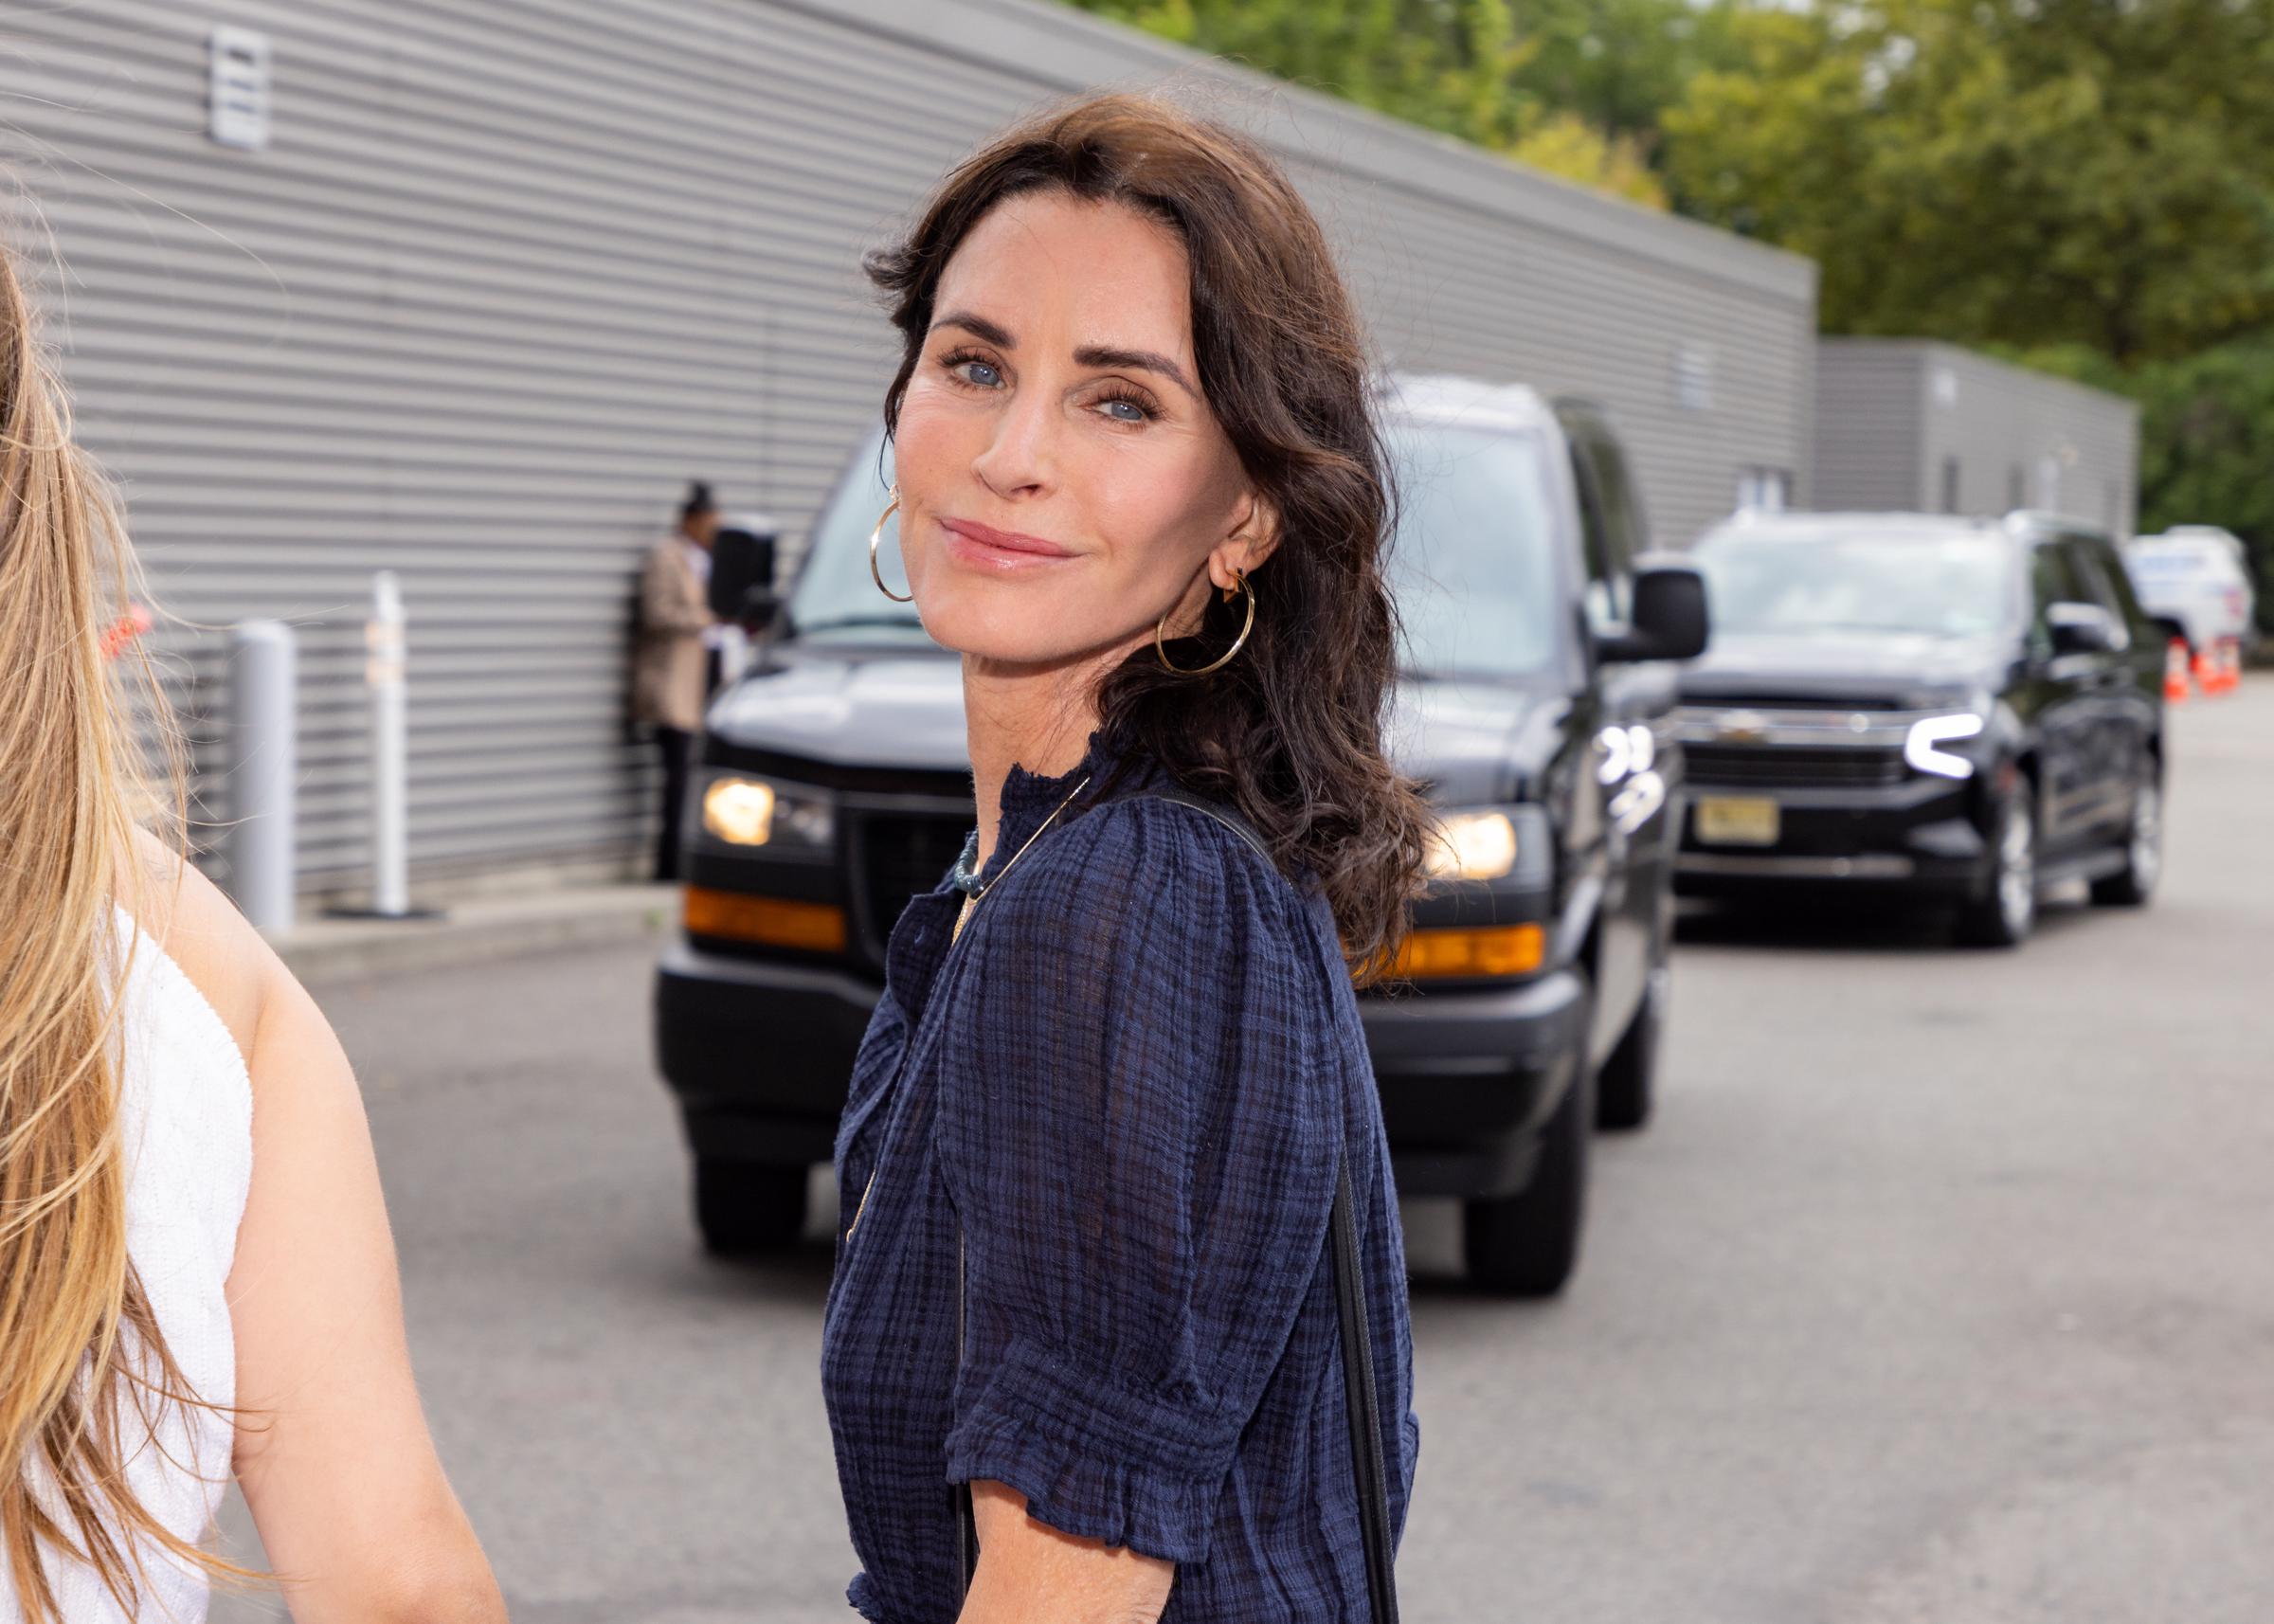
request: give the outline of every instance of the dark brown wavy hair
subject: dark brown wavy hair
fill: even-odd
[[[1230,664],[1202,677],[1164,671],[1149,645],[1104,677],[1095,698],[1102,727],[1154,758],[1187,788],[1235,805],[1266,838],[1282,871],[1309,876],[1328,896],[1348,958],[1363,977],[1378,973],[1402,937],[1432,823],[1415,786],[1384,756],[1381,727],[1396,671],[1398,624],[1381,567],[1395,500],[1375,417],[1363,329],[1316,219],[1275,163],[1249,137],[1156,98],[1110,93],[1055,107],[1013,127],[952,171],[906,237],[864,262],[905,342],[884,418],[892,432],[931,322],[938,281],[957,247],[989,211],[1008,198],[1052,189],[1081,200],[1121,204],[1176,232],[1188,253],[1193,335],[1201,388],[1253,483],[1280,517],[1280,545],[1251,577],[1257,603],[1253,635]],[[1202,665],[1236,636],[1246,604],[1211,596],[1198,635],[1167,645],[1178,665]]]

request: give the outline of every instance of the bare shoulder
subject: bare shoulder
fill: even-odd
[[[131,882],[121,888],[121,899],[142,929],[184,972],[219,1015],[249,1062],[263,1014],[278,986],[290,975],[270,947],[210,879],[154,835],[136,828]]]

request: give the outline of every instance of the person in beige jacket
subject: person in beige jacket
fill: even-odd
[[[633,667],[633,713],[635,721],[651,728],[662,758],[663,792],[655,876],[660,882],[676,881],[679,875],[679,832],[694,745],[716,675],[716,654],[706,636],[716,625],[706,598],[713,543],[720,516],[707,483],[692,484],[674,532],[658,542],[647,556],[641,575],[639,629]]]

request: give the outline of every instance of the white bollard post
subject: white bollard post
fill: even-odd
[[[281,936],[293,928],[295,895],[295,799],[297,771],[295,638],[281,621],[259,620],[238,623],[232,634],[228,766],[233,819],[227,846],[233,897],[245,918],[265,935]]]
[[[366,628],[367,653],[366,678],[370,696],[372,913],[382,917],[409,916],[406,873],[406,748],[405,614],[397,578],[391,569],[375,573],[372,616]]]

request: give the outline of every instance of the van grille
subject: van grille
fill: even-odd
[[[852,854],[859,885],[857,906],[862,930],[863,954],[880,966],[889,934],[911,896],[933,890],[960,854],[973,821],[969,813],[863,812],[854,821]]]

